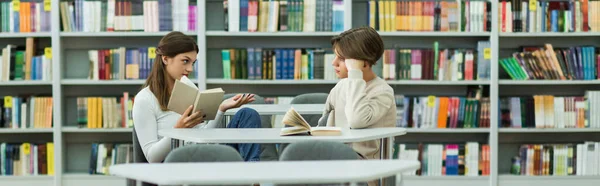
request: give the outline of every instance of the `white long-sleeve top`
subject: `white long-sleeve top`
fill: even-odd
[[[170,151],[171,139],[169,138],[158,135],[158,130],[173,128],[177,122],[181,115],[172,111],[163,111],[160,109],[160,105],[155,95],[150,91],[149,87],[146,87],[136,94],[132,113],[134,125],[140,145],[146,158],[150,163],[161,162],[164,160]],[[224,112],[218,111],[215,119],[210,121],[199,124],[194,128],[215,128],[222,118]]]

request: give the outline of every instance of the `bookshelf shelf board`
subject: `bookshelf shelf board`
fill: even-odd
[[[484,37],[492,35],[488,32],[385,32],[379,31],[378,33],[382,36],[418,36],[439,37]]]
[[[508,175],[499,175],[499,186],[528,186],[533,185],[556,186],[562,186],[571,184],[575,184],[579,186],[597,186],[600,181],[600,176],[530,176]]]
[[[32,32],[28,33],[0,33],[0,38],[18,38],[35,37],[51,37],[51,33],[49,32]]]
[[[489,176],[402,176],[403,184],[405,186],[419,186],[440,185],[463,186],[474,186],[489,185]]]
[[[464,129],[458,128],[445,128],[447,129],[439,128],[407,128],[407,132],[410,133],[489,133],[489,128],[468,128]]]
[[[464,81],[448,81],[428,80],[387,80],[388,84],[393,85],[489,85],[489,81],[480,80]]]
[[[83,185],[90,186],[94,186],[115,185],[126,185],[126,179],[120,177],[108,175],[93,175],[82,173],[67,173],[63,175],[63,185],[66,186],[79,186]]]
[[[562,32],[540,32],[538,33],[499,33],[500,38],[501,37],[591,37],[600,36],[600,32],[566,32],[568,33]]]
[[[32,80],[25,80],[21,81],[2,81],[0,82],[0,86],[35,86],[46,85],[50,85],[53,83],[50,81]]]
[[[170,32],[137,32],[131,31],[133,32],[61,32],[60,35],[62,37],[160,37],[164,36]],[[185,34],[189,36],[195,36],[199,33],[195,32],[182,32]]]
[[[231,80],[225,79],[207,79],[206,83],[209,84],[243,84],[254,85],[259,84],[257,85],[264,84],[283,84],[281,85],[290,84],[335,84],[339,81],[337,80],[251,80],[235,79]]]
[[[130,133],[132,132],[132,128],[103,128],[93,129],[87,128],[69,127],[63,127],[62,130],[62,132],[69,133]]]
[[[499,80],[499,84],[502,85],[593,85],[600,84],[600,80]]]
[[[250,36],[248,37],[262,36],[271,37],[276,36],[274,37],[281,36],[295,36],[299,37],[306,36],[333,36],[337,35],[342,32],[237,32],[217,31],[206,31],[206,36],[216,36],[227,37],[227,36],[231,37]]]
[[[2,128],[0,128],[0,133],[52,133],[53,131],[53,129],[51,128],[36,128],[20,129]]]
[[[575,133],[594,132],[600,132],[600,128],[500,128],[499,131],[501,133]]]
[[[77,79],[67,79],[65,80],[61,80],[61,84],[66,85],[141,85],[146,81],[144,80],[97,80]]]
[[[34,175],[30,176],[0,176],[0,181],[1,185],[20,186],[42,185],[53,185],[54,180],[54,176],[42,175]]]

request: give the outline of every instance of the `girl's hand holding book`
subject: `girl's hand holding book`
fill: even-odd
[[[191,104],[181,116],[174,127],[177,128],[190,128],[194,127],[199,124],[203,122],[204,118],[206,115],[204,114],[200,111],[198,111],[190,115],[191,111],[192,112],[193,107]]]

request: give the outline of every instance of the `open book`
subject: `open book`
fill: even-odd
[[[338,127],[311,127],[308,123],[294,108],[290,108],[286,113],[283,118],[282,123],[286,125],[292,127],[286,127],[281,129],[280,135],[284,136],[293,135],[302,135],[325,136],[332,136],[341,135],[341,129]]]
[[[180,114],[183,114],[187,108],[191,105],[193,105],[193,110],[190,114],[194,113],[199,110],[204,114],[206,114],[205,121],[210,120],[214,120],[216,116],[219,107],[222,102],[224,95],[224,91],[220,88],[211,89],[202,91],[199,91],[198,87],[190,80],[186,76],[182,76],[181,80],[176,80],[169,100],[168,109]]]

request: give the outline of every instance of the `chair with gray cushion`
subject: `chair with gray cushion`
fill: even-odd
[[[243,159],[239,153],[233,147],[225,145],[215,144],[195,144],[191,145],[186,145],[175,149],[170,152],[165,159],[164,163],[187,162],[226,162],[243,161]]]
[[[133,162],[136,163],[148,163],[148,162],[144,154],[141,146],[138,140],[135,128],[133,128],[132,131],[133,151]],[[136,185],[136,181],[131,179],[127,179],[127,186],[134,186]],[[155,184],[145,183],[147,182],[142,182],[142,186],[155,186]]]
[[[313,140],[309,141],[305,141],[292,143],[281,153],[280,161],[302,161],[321,160],[325,161],[344,160],[359,160],[360,158],[358,154],[348,145],[340,142],[330,141],[318,141]],[[338,185],[342,184],[285,184],[285,186],[309,186],[307,185],[313,186],[317,185],[322,186],[326,185],[329,186]],[[366,185],[366,183],[361,183],[358,185]],[[284,186],[283,184],[278,184],[278,186]]]
[[[204,162],[243,162],[243,159],[236,149],[230,146],[217,144],[193,144],[191,145],[186,145],[175,149],[170,152],[165,159],[164,163],[171,163]],[[222,173],[226,175],[226,170]]]
[[[278,160],[278,156],[276,148],[274,144],[261,144],[261,151],[260,160],[263,161],[276,161]],[[264,128],[272,128],[271,120],[271,116],[267,115],[261,115],[261,127]],[[254,98],[256,100],[248,104],[265,104],[265,100],[264,98],[260,96],[255,94]],[[234,96],[239,93],[232,93],[224,95],[224,100],[228,99]],[[226,122],[221,122],[223,123],[219,123],[217,127],[222,128],[226,128]]]
[[[325,104],[327,99],[328,95],[327,93],[305,93],[307,94],[302,94],[297,96],[292,99],[291,104]],[[320,114],[314,115],[309,115],[303,114],[302,117],[313,127],[318,125],[318,120],[319,120],[321,116]]]

